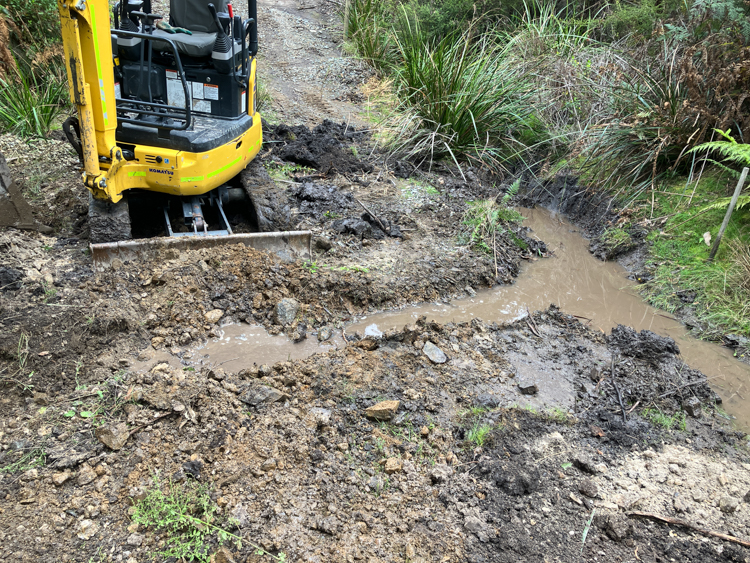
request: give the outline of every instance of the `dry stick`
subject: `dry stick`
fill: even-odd
[[[497,284],[498,270],[497,259],[496,238],[496,232],[493,228],[493,255],[495,271],[495,281]]]
[[[721,240],[730,220],[739,197],[750,169],[746,167],[744,167],[741,176],[737,185],[721,226],[710,252],[708,262],[712,262],[718,250]]]
[[[615,389],[617,396],[618,401],[620,406],[623,419],[624,422],[627,422],[627,416],[624,407],[621,394],[618,386],[615,380],[615,357],[613,354],[611,361],[611,380]]]
[[[705,381],[703,380],[696,381],[682,385],[673,390],[663,394],[658,397],[663,398],[674,394],[680,391],[685,388],[695,385],[706,383],[709,381],[724,376],[715,376],[717,377],[707,378]]]
[[[354,196],[354,200],[376,221],[384,233],[387,235],[388,231],[383,224],[379,218],[369,209],[358,199]]]
[[[537,336],[541,338],[541,335],[539,331],[535,321],[531,313],[530,312],[528,306],[527,308],[527,312],[528,318],[531,320],[531,324],[527,319],[527,324],[529,324],[529,326],[536,335]]]
[[[705,535],[719,538],[748,547],[750,547],[750,542],[736,537],[704,528],[699,527],[683,520],[669,517],[666,517],[651,513],[638,511],[630,511],[627,516],[639,516],[652,519],[670,524],[681,526],[698,532]]]

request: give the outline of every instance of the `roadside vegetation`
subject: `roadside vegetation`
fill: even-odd
[[[750,6],[738,0],[718,0],[599,2],[534,0],[465,2],[398,0],[352,0],[345,15],[345,31],[350,49],[380,72],[384,91],[380,94],[396,104],[378,104],[380,136],[392,155],[419,163],[441,159],[462,169],[472,165],[504,175],[518,175],[519,167],[545,179],[559,172],[578,174],[583,184],[612,195],[620,212],[618,222],[607,227],[602,241],[619,253],[633,247],[631,232],[647,230],[651,254],[642,277],[645,296],[654,304],[671,311],[686,307],[704,323],[702,336],[715,337],[730,330],[750,337],[750,318],[747,311],[750,252],[747,224],[749,195],[742,195],[716,260],[706,263],[711,237],[715,237],[742,167],[749,165],[750,103]],[[464,217],[474,243],[486,245],[496,211],[477,201]]]
[[[12,132],[25,137],[46,137],[58,124],[58,118],[69,102],[66,73],[63,58],[58,10],[54,0],[4,0],[0,6],[0,132]]]

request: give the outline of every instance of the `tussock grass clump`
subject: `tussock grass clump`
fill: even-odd
[[[531,85],[520,68],[507,64],[508,53],[495,34],[486,34],[479,38],[474,37],[471,29],[433,43],[427,41],[418,23],[402,17],[400,31],[394,35],[399,64],[394,71],[396,88],[403,102],[400,113],[391,121],[391,129],[397,132],[391,149],[403,157],[433,158],[466,159],[499,170],[507,161],[520,157],[527,147],[524,136],[536,140],[540,126],[534,115]]]

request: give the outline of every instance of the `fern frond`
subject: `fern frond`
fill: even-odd
[[[702,152],[713,152],[717,153],[724,158],[724,162],[729,162],[738,164],[742,166],[750,166],[750,144],[739,143],[729,134],[729,130],[725,132],[719,129],[714,130],[728,140],[726,141],[717,141],[707,142],[690,149],[687,153]]]
[[[506,193],[504,194],[502,199],[502,203],[505,204],[517,194],[519,190],[521,182],[520,176],[508,189]]]
[[[703,207],[700,211],[705,211],[715,209],[720,209],[727,208],[731,201],[731,197],[726,197],[715,200],[714,202]],[[740,209],[750,205],[750,193],[745,195],[740,195],[737,202],[735,209]]]

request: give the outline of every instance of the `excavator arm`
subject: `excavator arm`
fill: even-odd
[[[125,187],[121,185],[119,176],[125,161],[121,149],[116,145],[115,134],[117,125],[112,46],[110,27],[109,6],[107,0],[58,0],[65,58],[71,100],[76,106],[80,128],[81,151],[84,165],[83,182],[96,199],[106,199],[117,203],[122,197],[121,193]]]

